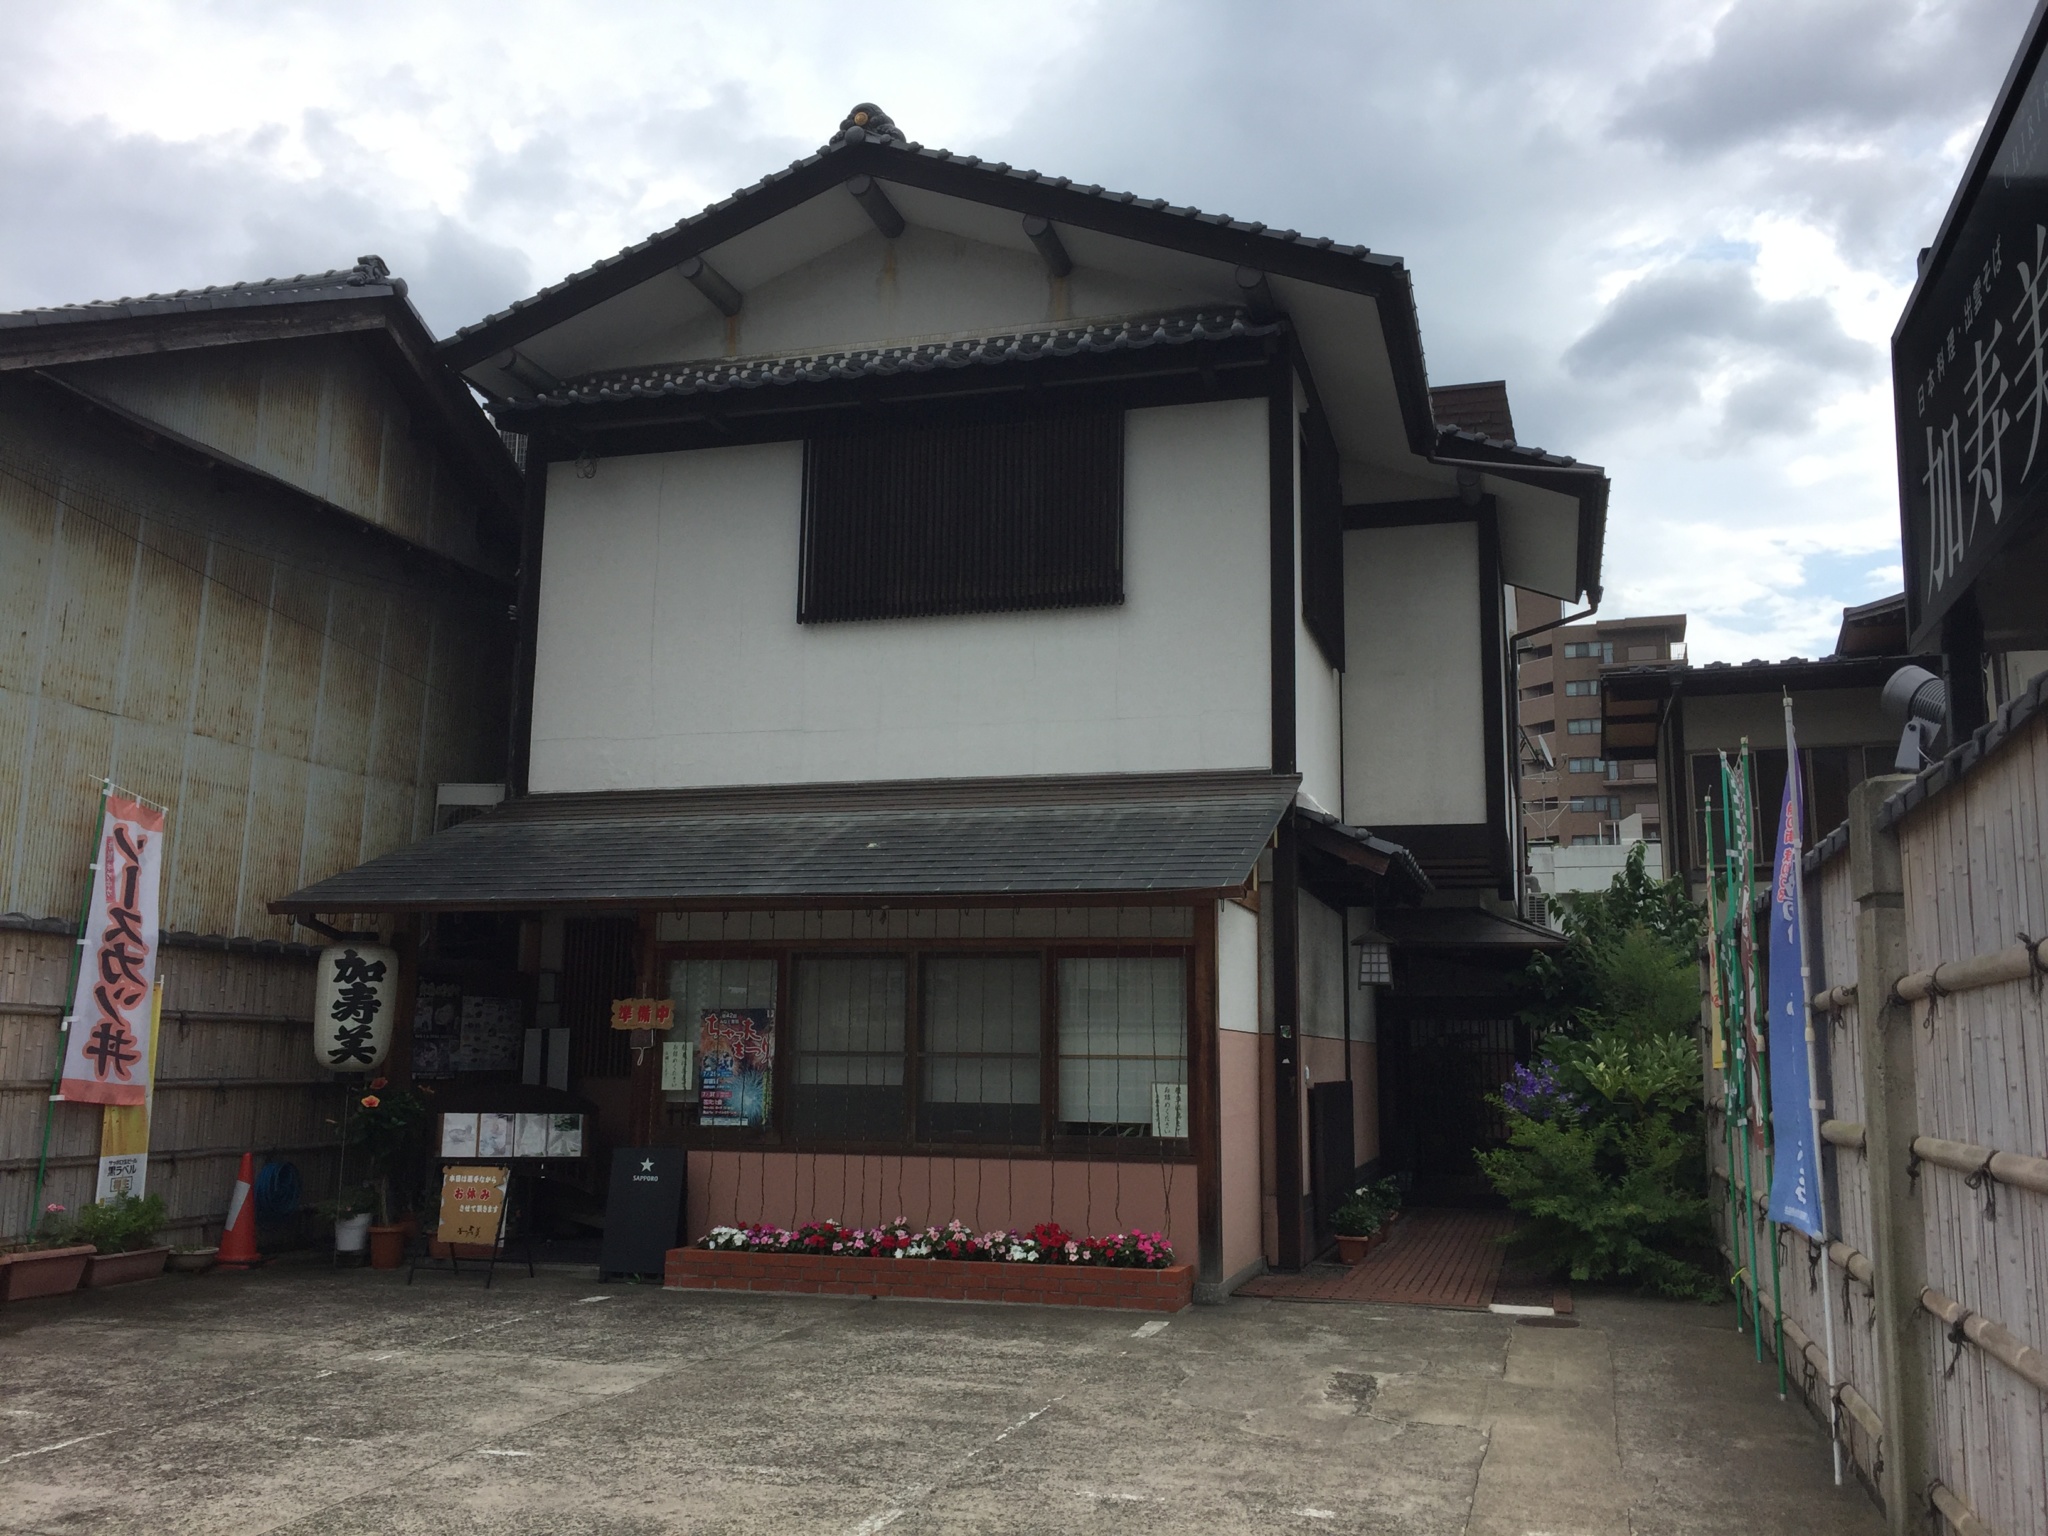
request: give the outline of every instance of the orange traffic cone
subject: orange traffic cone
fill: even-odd
[[[218,1263],[223,1268],[246,1269],[255,1267],[263,1262],[257,1246],[253,1189],[254,1175],[253,1154],[244,1152],[230,1201],[226,1224],[218,1254]]]

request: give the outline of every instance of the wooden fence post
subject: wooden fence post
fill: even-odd
[[[1851,790],[1848,821],[1851,892],[1856,908],[1856,1026],[1862,1033],[1861,1065],[1875,1278],[1874,1303],[1880,1403],[1884,1432],[1879,1486],[1892,1536],[1917,1536],[1925,1530],[1927,1490],[1932,1473],[1929,1332],[1918,1299],[1927,1281],[1924,1214],[1908,1170],[1909,1150],[1919,1122],[1911,1009],[1893,998],[1892,986],[1907,969],[1902,871],[1897,838],[1878,822],[1883,802],[1911,780],[1900,775],[1868,779]]]

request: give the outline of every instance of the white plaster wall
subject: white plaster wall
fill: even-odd
[[[1234,901],[1218,902],[1217,956],[1218,1026],[1223,1029],[1255,1034],[1260,1031],[1260,937],[1258,916]]]
[[[1346,532],[1345,536],[1347,659],[1342,688],[1344,819],[1366,826],[1485,822],[1486,766],[1477,524],[1458,523]]]
[[[1113,608],[804,626],[795,621],[802,449],[797,442],[603,460],[590,480],[565,463],[550,469],[538,626],[531,781],[537,791],[1266,766],[1270,750],[1265,403],[1255,399],[1130,412],[1126,432],[1125,603]]]
[[[1300,554],[1304,547],[1301,513],[1300,432],[1295,433],[1295,635],[1296,765],[1303,779],[1298,793],[1316,809],[1342,816],[1342,673],[1330,665],[1302,618],[1303,584]]]

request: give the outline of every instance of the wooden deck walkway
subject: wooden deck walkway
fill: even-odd
[[[1517,1218],[1508,1212],[1464,1210],[1415,1210],[1404,1215],[1389,1237],[1358,1266],[1317,1262],[1297,1274],[1264,1274],[1241,1287],[1237,1294],[1286,1300],[1414,1305],[1484,1311],[1495,1301],[1506,1253],[1500,1239],[1517,1225]]]

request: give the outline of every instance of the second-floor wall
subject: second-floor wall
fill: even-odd
[[[537,642],[529,787],[537,792],[770,783],[1269,767],[1272,759],[1268,403],[1258,398],[1131,410],[1124,418],[1122,603],[1031,612],[799,623],[798,599],[805,445],[785,442],[629,456],[549,466]]]

